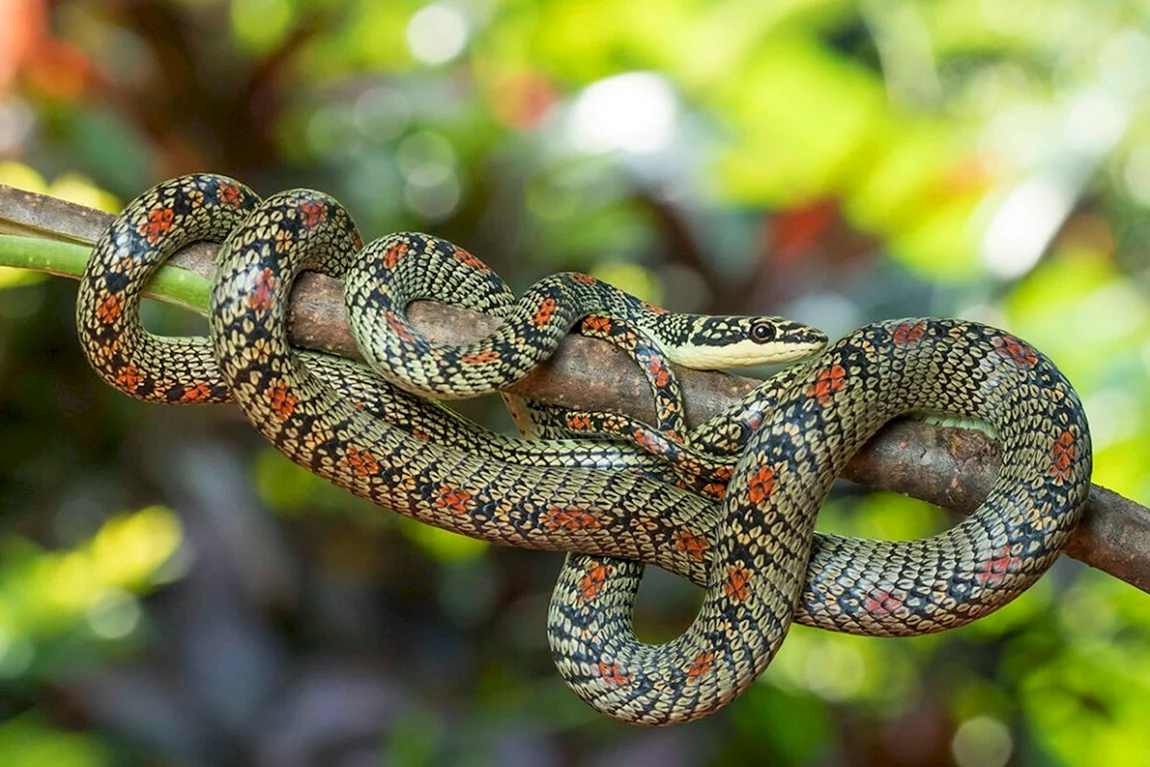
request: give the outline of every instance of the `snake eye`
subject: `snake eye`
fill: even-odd
[[[761,321],[753,324],[750,329],[750,337],[753,342],[760,344],[764,344],[773,341],[776,337],[776,328],[774,324],[768,321]]]

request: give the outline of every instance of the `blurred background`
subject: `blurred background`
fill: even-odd
[[[157,181],[189,171],[228,172],[266,194],[290,186],[319,187],[346,202],[368,239],[403,228],[435,232],[478,254],[518,288],[556,269],[585,269],[674,310],[786,313],[838,335],[872,319],[931,314],[986,320],[1022,336],[1052,356],[1082,394],[1094,433],[1096,482],[1150,504],[1150,10],[1136,1],[948,0],[850,3],[833,0],[446,0],[428,3],[315,0],[119,0],[111,2],[0,0],[0,182],[112,210]],[[590,711],[565,688],[550,663],[544,613],[560,556],[494,548],[429,529],[353,499],[283,460],[231,408],[165,408],[136,403],[104,387],[86,367],[73,330],[75,283],[0,269],[0,761],[5,765],[657,765],[1053,765],[1150,763],[1150,606],[1144,593],[1073,561],[1063,561],[1032,591],[990,619],[943,635],[907,640],[854,639],[796,627],[759,685],[719,714],[691,726],[654,732],[616,724]],[[823,509],[819,529],[884,538],[914,538],[947,524],[946,514],[905,498],[845,486]],[[695,589],[649,572],[636,621],[644,638],[665,640],[687,626],[701,598]],[[202,320],[149,305],[150,327],[203,333]],[[508,428],[493,402],[466,405],[465,411],[495,428]]]

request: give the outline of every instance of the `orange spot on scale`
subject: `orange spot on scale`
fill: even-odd
[[[311,229],[317,226],[327,219],[328,211],[328,205],[321,201],[315,200],[306,202],[300,204],[299,208],[301,221],[305,228]]]
[[[701,562],[705,560],[706,553],[709,548],[709,542],[704,538],[695,534],[688,530],[676,530],[672,538],[673,544],[677,550],[684,553],[693,560],[697,562]]]
[[[437,492],[436,497],[433,501],[433,505],[437,508],[446,509],[458,514],[464,514],[474,508],[473,494],[466,490],[442,485]]]
[[[600,677],[608,684],[620,687],[626,685],[630,682],[630,675],[622,670],[617,664],[611,664],[601,661],[597,664]]]
[[[715,658],[714,652],[710,651],[705,651],[698,654],[694,659],[687,672],[688,680],[695,680],[709,673],[713,667]]]
[[[483,364],[495,361],[500,358],[500,353],[495,350],[485,350],[474,354],[464,355],[461,359],[462,362],[468,364]]]
[[[727,486],[724,484],[713,482],[705,484],[702,488],[702,492],[707,496],[715,500],[723,500],[725,497]]]
[[[590,419],[587,415],[579,414],[572,414],[567,417],[566,422],[566,426],[570,429],[577,431],[585,431],[591,429],[591,423]]]
[[[453,252],[453,256],[462,263],[480,273],[485,274],[490,272],[489,267],[479,259],[467,251],[460,248],[456,248]]]
[[[174,221],[175,213],[171,207],[158,207],[149,211],[147,221],[141,225],[138,231],[152,244],[163,235],[169,231]]]
[[[648,362],[647,369],[654,386],[661,389],[669,384],[670,378],[670,374],[662,358],[657,356],[652,356]]]
[[[210,386],[205,382],[201,382],[191,387],[186,387],[184,392],[180,398],[180,402],[185,403],[192,403],[205,401],[210,398],[211,394]]]
[[[981,585],[988,586],[995,586],[1002,583],[1012,568],[1018,568],[1021,564],[1021,558],[1007,554],[1003,554],[995,558],[985,561],[979,564],[976,578]]]
[[[593,510],[573,509],[562,509],[554,506],[541,516],[541,523],[550,530],[557,530],[561,529],[570,531],[598,529],[601,525],[597,517],[597,512]]]
[[[290,393],[286,385],[279,384],[266,390],[265,393],[269,401],[270,406],[275,414],[281,421],[285,421],[293,414],[294,410],[298,403],[298,399]]]
[[[414,335],[408,331],[402,322],[390,311],[385,311],[384,315],[386,321],[393,332],[400,338],[406,341],[410,341],[414,339]]]
[[[1073,462],[1077,452],[1077,448],[1074,436],[1069,430],[1064,430],[1055,443],[1052,449],[1053,461],[1047,473],[1052,477],[1055,484],[1060,485],[1070,480],[1073,470]]]
[[[773,493],[775,486],[775,472],[773,468],[764,464],[759,467],[757,471],[753,474],[748,482],[748,497],[754,503],[760,503]]]
[[[548,324],[553,316],[557,306],[555,299],[551,297],[546,297],[540,304],[533,316],[532,321],[536,326],[541,328]]]
[[[117,295],[113,293],[109,293],[99,305],[96,311],[97,318],[104,324],[110,324],[116,321],[121,313],[121,305]]]
[[[581,602],[588,602],[594,599],[610,573],[609,568],[602,564],[596,564],[581,578],[579,583],[580,591],[578,597]]]
[[[380,469],[378,462],[370,452],[350,444],[346,447],[344,456],[338,464],[350,468],[357,476],[367,476],[377,474]]]
[[[288,252],[292,248],[294,241],[294,237],[292,231],[281,227],[275,230],[274,240],[275,244],[275,252],[281,254]]]
[[[635,429],[632,433],[632,438],[635,443],[649,452],[656,454],[660,454],[666,452],[666,445],[657,435],[645,430]]]
[[[875,590],[864,602],[864,609],[869,613],[878,617],[883,617],[889,615],[902,606],[903,601],[882,590]]]
[[[382,256],[382,261],[386,268],[390,269],[394,269],[398,263],[408,251],[408,246],[405,242],[390,246],[384,252]]]
[[[842,366],[836,364],[819,372],[814,383],[808,386],[805,392],[806,396],[815,399],[822,405],[827,405],[833,393],[838,391],[844,386],[846,371]]]
[[[585,273],[574,272],[569,275],[574,282],[585,284],[592,284],[596,282],[595,278]]]
[[[927,327],[925,322],[921,321],[914,323],[908,321],[900,324],[892,331],[893,342],[897,345],[908,346],[919,343],[922,339],[925,333]]]
[[[609,317],[598,315],[590,315],[585,317],[581,325],[582,332],[588,335],[599,336],[606,336],[611,332],[612,322]]]
[[[234,209],[238,209],[243,204],[244,196],[240,187],[236,185],[227,183],[221,183],[219,187],[219,199],[221,204]]]
[[[247,302],[250,309],[254,311],[268,311],[271,307],[276,280],[270,268],[266,266],[255,279],[255,291],[248,296]]]
[[[1011,336],[1002,335],[991,339],[992,344],[1001,355],[1009,359],[1022,368],[1029,368],[1037,364],[1038,359],[1034,351]]]
[[[660,314],[660,315],[669,313],[667,309],[651,304],[645,301],[640,301],[640,305],[645,309],[655,314]]]
[[[751,572],[741,565],[730,565],[728,569],[728,573],[724,589],[728,599],[734,602],[741,602],[747,600],[750,596],[749,584],[751,579]]]
[[[143,376],[135,366],[129,365],[125,365],[116,372],[115,379],[117,386],[124,390],[128,390],[135,391],[144,380]]]

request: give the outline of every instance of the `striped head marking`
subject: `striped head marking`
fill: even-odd
[[[807,358],[821,351],[827,344],[827,336],[820,331],[797,322],[777,317],[753,317],[692,315],[689,319],[681,342],[666,349],[667,355],[672,362],[694,369],[722,369],[788,362]]]

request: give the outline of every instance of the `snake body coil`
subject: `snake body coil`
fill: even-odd
[[[520,380],[548,358],[575,323],[590,314],[625,321],[653,339],[670,360],[699,370],[787,362],[809,356],[825,346],[825,335],[799,323],[776,317],[709,316],[666,312],[585,274],[569,272],[552,275],[532,285],[517,301],[510,301],[501,279],[477,258],[443,240],[418,234],[398,233],[373,242],[351,264],[345,276],[349,318],[358,346],[371,366],[392,382],[415,393],[438,397],[464,397],[494,392]],[[461,346],[438,345],[421,335],[405,318],[406,305],[422,298],[458,304],[501,317],[502,322],[489,337]]]
[[[958,320],[917,319],[881,322],[861,328],[795,369],[768,391],[775,405],[739,455],[722,505],[629,470],[590,468],[581,453],[599,448],[571,443],[542,462],[528,447],[521,456],[510,444],[496,457],[470,451],[457,424],[426,435],[410,423],[436,426],[436,411],[428,405],[408,416],[403,396],[382,395],[389,405],[360,409],[351,396],[387,388],[358,369],[288,347],[285,309],[293,279],[306,268],[341,277],[361,246],[344,208],[316,191],[285,192],[256,205],[250,191],[221,176],[193,176],[169,182],[131,203],[93,253],[78,299],[78,321],[87,354],[100,374],[126,392],[157,401],[220,401],[230,396],[260,431],[291,459],[349,491],[419,520],[472,537],[522,547],[572,551],[549,612],[549,636],[558,667],[577,692],[596,708],[623,720],[656,725],[691,720],[715,710],[742,692],[771,660],[792,622],[870,635],[910,635],[960,626],[1007,603],[1037,579],[1056,558],[1079,518],[1089,485],[1091,458],[1088,428],[1077,396],[1053,364],[1031,346],[997,329]],[[913,542],[865,541],[813,533],[814,515],[843,463],[882,423],[912,410],[974,416],[994,424],[1003,444],[1003,469],[988,498],[975,514],[944,533]],[[182,231],[185,237],[227,237],[211,299],[211,343],[152,339],[139,330],[134,308],[140,289]],[[699,617],[681,637],[660,647],[641,644],[629,630],[629,613],[640,562],[655,563],[708,588]]]

